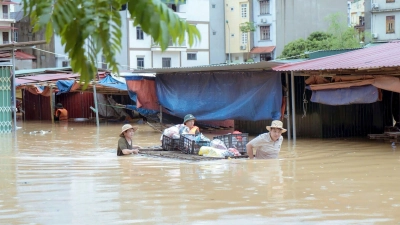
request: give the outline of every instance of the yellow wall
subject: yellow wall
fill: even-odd
[[[239,28],[240,24],[245,22],[249,22],[251,17],[251,5],[249,1],[233,0],[225,0],[225,20],[228,21],[228,24],[225,24],[225,33],[226,53],[228,54],[230,48],[230,53],[246,53],[250,45],[246,44],[246,50],[240,50],[242,35]],[[247,4],[247,17],[242,19],[242,11],[241,4]],[[250,41],[250,36],[248,36],[247,40]],[[233,37],[229,34],[235,35]],[[228,26],[229,23],[229,28]],[[230,34],[229,33],[230,30]]]

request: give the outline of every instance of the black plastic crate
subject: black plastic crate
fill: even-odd
[[[179,145],[179,149],[182,153],[189,154],[198,154],[199,151],[202,146],[210,146],[210,142],[208,141],[199,141],[197,144],[195,140],[195,135],[189,134],[182,134],[180,137]]]
[[[162,142],[162,148],[167,151],[179,151],[179,143],[180,139],[174,139],[165,135],[163,135]]]
[[[247,142],[248,144],[248,133],[243,133],[241,134],[229,134],[213,137],[213,139],[217,139],[221,140],[225,144],[227,148],[233,148],[237,149],[240,153],[245,153],[247,152],[246,147]]]

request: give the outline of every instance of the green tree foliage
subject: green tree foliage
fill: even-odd
[[[24,6],[24,13],[30,16],[35,32],[45,27],[46,31],[46,40],[49,42],[54,33],[60,36],[66,52],[71,61],[71,65],[73,72],[81,74],[81,81],[88,85],[89,81],[93,79],[96,72],[96,56],[100,54],[105,57],[105,63],[107,63],[113,72],[118,73],[118,63],[115,58],[116,53],[121,51],[121,19],[119,11],[124,3],[128,5],[128,10],[133,20],[133,26],[141,26],[142,30],[153,38],[160,46],[163,51],[167,48],[170,39],[177,43],[182,44],[185,40],[187,34],[189,45],[193,46],[194,42],[201,39],[199,32],[195,26],[183,21],[170,9],[160,0],[23,0]],[[171,2],[177,3],[181,0],[171,0]]]
[[[325,32],[319,31],[311,33],[306,40],[301,38],[297,40],[291,42],[286,45],[280,57],[278,58],[305,58],[308,56],[304,53],[313,51],[324,50],[329,50],[351,48],[356,48],[360,47],[358,35],[353,28],[347,26],[346,20],[346,16],[340,13],[336,13],[328,16],[326,19],[329,24],[329,29]]]

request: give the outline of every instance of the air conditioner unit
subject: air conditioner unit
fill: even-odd
[[[378,33],[372,33],[372,35],[373,39],[377,39],[378,37]]]
[[[261,23],[267,23],[267,19],[263,18],[261,19]]]
[[[246,50],[246,45],[241,45],[240,48],[240,50]]]
[[[372,3],[372,8],[374,9],[378,9],[379,8],[379,4],[377,3]]]

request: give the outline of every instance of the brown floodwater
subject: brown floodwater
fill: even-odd
[[[0,134],[0,224],[232,224],[400,224],[400,148],[392,147],[390,143],[360,139],[325,139],[299,139],[295,145],[285,139],[278,160],[249,160],[241,159],[195,162],[156,158],[139,155],[116,157],[116,145],[122,124],[101,124],[98,129],[92,124],[70,123],[53,125],[49,123],[29,122],[17,124],[21,127],[16,134]],[[135,142],[143,147],[159,145],[160,134],[144,124],[134,136]],[[44,134],[29,134],[41,130],[52,130]],[[211,138],[213,133],[205,133]]]

